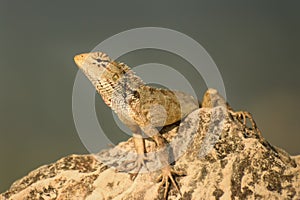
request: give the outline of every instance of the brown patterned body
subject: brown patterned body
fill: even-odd
[[[153,88],[148,86],[142,86],[137,90],[138,98],[135,100],[129,102],[129,105],[132,111],[131,116],[134,120],[139,126],[144,126],[150,124],[155,127],[159,127],[172,124],[182,119],[188,114],[199,107],[196,100],[190,96],[189,96],[184,93],[176,91],[172,91],[164,89]]]

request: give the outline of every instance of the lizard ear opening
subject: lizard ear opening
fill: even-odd
[[[113,81],[117,81],[119,78],[119,76],[116,72],[112,77]]]

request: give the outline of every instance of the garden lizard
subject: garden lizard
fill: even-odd
[[[182,174],[170,167],[166,140],[160,134],[156,127],[160,127],[172,124],[182,119],[194,110],[199,109],[199,104],[197,100],[190,95],[177,91],[173,91],[166,89],[160,89],[146,85],[126,64],[113,61],[104,53],[100,52],[93,52],[91,53],[86,53],[74,56],[74,60],[76,64],[88,78],[102,97],[104,101],[118,116],[121,121],[132,131],[137,157],[132,168],[127,170],[129,171],[135,168],[139,171],[144,165],[146,167],[147,158],[145,154],[144,140],[142,136],[142,131],[154,140],[159,150],[157,156],[163,166],[161,170],[162,172],[160,176],[165,187],[164,197],[166,198],[170,180],[180,194],[180,191],[173,177],[174,174]]]
[[[170,180],[180,195],[181,193],[173,177],[173,174],[183,174],[171,168],[169,161],[169,157],[167,147],[167,141],[161,135],[156,127],[160,127],[172,124],[180,120],[196,109],[200,107],[198,101],[190,95],[183,92],[157,88],[148,86],[132,71],[130,67],[125,64],[111,60],[105,53],[99,52],[93,52],[91,53],[85,53],[77,55],[73,58],[76,64],[88,78],[102,97],[105,103],[117,114],[119,118],[132,132],[137,156],[136,160],[128,162],[134,162],[133,166],[126,170],[130,171],[136,167],[137,174],[143,166],[147,168],[145,163],[147,160],[142,132],[143,131],[146,135],[154,140],[159,150],[157,156],[162,165],[161,173],[160,177],[165,185],[164,197],[166,198]],[[249,112],[241,111],[235,112],[218,92],[214,89],[208,89],[204,96],[201,107],[212,108],[218,106],[224,106],[230,114],[230,116],[242,124],[247,134],[254,135],[260,139],[262,143],[265,143],[262,138],[260,130],[258,129],[252,116]],[[251,128],[247,128],[247,119],[249,119],[251,124]]]

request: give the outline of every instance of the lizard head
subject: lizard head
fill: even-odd
[[[100,52],[93,52],[89,53],[85,53],[77,55],[73,58],[76,64],[92,82],[95,81],[99,81],[103,82],[106,81],[110,83],[111,84],[117,84],[117,83],[124,74],[130,70],[129,67],[122,63],[118,63],[113,61],[109,58],[107,54]]]
[[[74,58],[74,60],[77,66],[91,79],[95,80],[99,79],[105,70],[108,65],[110,64],[111,60],[105,53],[99,52],[93,52],[91,53],[85,53],[77,55]]]
[[[126,74],[129,76],[134,76],[134,74],[127,65],[113,61],[104,53],[100,52],[92,52],[90,53],[85,53],[77,55],[73,58],[76,64],[83,72],[92,83],[108,105],[110,105],[113,92],[115,91],[116,87],[118,87]],[[136,77],[132,77],[132,85],[134,85],[143,82]]]

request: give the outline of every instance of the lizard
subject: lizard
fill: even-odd
[[[170,166],[169,159],[169,153],[167,149],[167,142],[159,132],[157,128],[175,123],[183,118],[193,111],[199,108],[199,104],[197,100],[190,95],[183,92],[151,87],[147,85],[132,71],[130,67],[123,63],[114,61],[109,58],[107,54],[100,52],[92,52],[90,53],[83,53],[75,56],[74,60],[76,64],[83,72],[91,82],[106,104],[116,113],[119,118],[132,132],[135,149],[137,153],[137,157],[132,167],[127,169],[129,171],[136,168],[138,173],[141,168],[146,166],[147,157],[145,155],[144,139],[142,136],[142,131],[154,140],[159,150],[157,156],[162,165],[161,174],[159,177],[162,185],[165,184],[164,195],[166,199],[170,180],[180,195],[182,194],[173,177],[175,175],[182,175],[182,172],[176,171]]]
[[[145,163],[147,160],[145,153],[144,139],[142,136],[142,131],[154,140],[157,146],[161,151],[156,154],[162,164],[161,174],[159,177],[165,185],[164,194],[166,200],[170,180],[180,195],[180,190],[175,181],[172,175],[182,175],[182,173],[171,168],[169,161],[169,157],[167,147],[167,142],[162,136],[156,128],[172,124],[182,119],[192,112],[200,107],[205,107],[210,108],[221,105],[226,107],[231,117],[240,122],[249,133],[254,130],[260,138],[261,134],[250,112],[242,111],[235,112],[218,92],[214,89],[209,89],[204,95],[202,104],[192,96],[183,92],[158,88],[148,86],[133,72],[131,68],[124,63],[114,61],[110,59],[108,55],[102,52],[81,53],[74,57],[75,63],[83,72],[91,82],[106,104],[116,113],[119,118],[132,132],[135,149],[137,153],[137,157],[132,167],[126,170],[130,171],[136,167],[137,174],[143,166],[147,168]],[[249,119],[252,126],[249,130],[247,127],[247,119]]]

